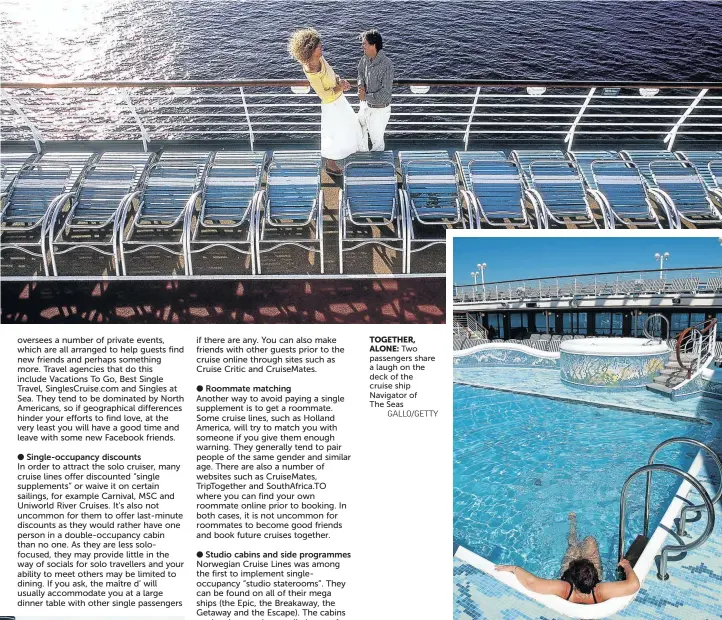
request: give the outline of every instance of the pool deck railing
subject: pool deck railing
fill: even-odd
[[[454,290],[454,307],[458,310],[481,304],[507,304],[511,302],[531,302],[542,300],[569,299],[580,299],[585,297],[618,296],[630,297],[667,295],[672,296],[690,295],[715,296],[722,294],[722,267],[690,267],[658,269],[591,273],[551,276],[540,278],[502,281],[471,285],[455,285]]]

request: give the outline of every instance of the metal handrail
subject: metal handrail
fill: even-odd
[[[654,269],[643,269],[603,272],[590,272],[571,274],[562,274],[533,278],[533,280],[556,280],[560,278],[578,278],[592,276],[620,275],[625,274],[656,274],[659,278],[659,268]],[[668,267],[664,266],[664,273],[710,270],[717,269],[722,275],[722,266],[708,266]],[[520,282],[520,284],[529,280],[513,279],[511,280],[504,280],[492,282],[486,282],[486,286],[493,284],[503,284]],[[471,284],[456,284],[457,288],[469,288],[476,286]]]
[[[656,454],[665,447],[674,443],[684,443],[692,445],[702,450],[706,451],[715,463],[720,473],[720,487],[711,501],[713,505],[722,497],[722,463],[716,453],[707,445],[697,440],[683,437],[679,437],[669,439],[659,444],[653,451],[648,461],[649,465],[653,464]],[[687,536],[685,529],[686,521],[686,512],[691,511],[700,512],[706,509],[706,505],[692,505],[682,507],[681,515],[678,526],[678,532],[680,536]],[[644,527],[644,535],[648,536],[649,512],[649,502],[651,494],[652,471],[647,474],[645,498]]]
[[[669,150],[678,135],[715,137],[722,134],[722,82],[687,82],[496,80],[435,80],[411,78],[394,80],[393,116],[387,127],[387,135],[442,135],[461,140],[466,150],[472,136],[549,136],[565,141],[568,150],[577,136],[631,136],[663,138]],[[121,90],[121,115],[109,114],[107,126],[127,134],[132,128],[139,133],[145,148],[149,139],[195,139],[200,136],[227,139],[247,138],[252,148],[260,135],[320,135],[320,101],[310,91],[307,80],[234,79],[230,80],[140,80],[4,82],[3,93],[20,121],[8,124],[15,132],[29,127],[39,151],[43,137],[26,110],[38,107],[38,92],[47,97],[53,91],[76,89],[72,96],[92,96],[96,102],[98,90],[111,93]],[[649,93],[619,93],[620,89],[657,90],[652,102]],[[85,133],[98,124],[94,119],[82,128]],[[95,107],[73,106],[71,113]],[[541,86],[546,90],[541,95],[531,89]],[[356,106],[355,93],[346,93]],[[167,114],[175,107],[181,114]],[[177,117],[175,127],[167,119]],[[133,90],[133,104],[127,103]],[[512,91],[526,88],[527,92]]]
[[[671,151],[678,131],[681,126],[688,117],[707,93],[709,89],[702,89],[700,92],[684,113],[678,120],[675,125],[665,137],[664,142],[668,144],[668,151]]]
[[[715,522],[715,516],[714,507],[706,490],[696,478],[678,468],[663,464],[648,464],[637,469],[629,476],[623,485],[620,500],[619,542],[618,549],[618,559],[620,563],[624,556],[624,545],[626,510],[626,492],[632,480],[642,473],[658,471],[662,471],[680,476],[697,490],[701,495],[707,510],[708,519],[705,530],[701,536],[693,542],[681,545],[665,545],[661,551],[659,568],[657,576],[660,580],[667,580],[669,576],[666,570],[667,556],[670,551],[686,551],[694,549],[704,543],[709,537],[713,530]]]
[[[488,331],[483,325],[478,322],[471,316],[467,315],[467,328],[471,331],[475,338],[488,339]],[[476,334],[481,334],[481,336],[476,336]]]
[[[716,336],[717,322],[717,318],[711,318],[697,323],[687,328],[678,335],[676,346],[676,355],[677,361],[682,369],[687,371],[687,379],[690,379],[695,371],[705,365],[714,354]],[[687,365],[683,361],[682,357],[683,351],[683,347],[696,355]],[[703,329],[699,329],[698,326],[706,325]]]
[[[545,297],[560,297],[598,293],[601,285],[607,285],[607,292],[615,293],[638,294],[649,292],[659,293],[664,292],[674,293],[669,284],[675,280],[697,278],[699,281],[690,293],[709,293],[712,289],[706,289],[706,280],[722,276],[722,267],[708,267],[665,268],[665,278],[659,279],[659,269],[562,275],[520,280],[511,280],[485,283],[483,301],[496,301],[522,299],[524,294],[532,288],[537,289],[544,284]],[[482,301],[481,284],[456,285],[455,301],[460,302]],[[653,284],[654,291],[643,289],[645,284]],[[628,290],[623,290],[621,285],[627,285]]]
[[[652,334],[656,331],[657,325],[659,328],[659,335],[658,342],[660,343],[669,339],[670,329],[670,324],[668,318],[661,314],[657,313],[647,317],[643,330],[644,336],[653,341],[656,337]],[[662,339],[662,322],[666,323],[667,330],[667,334],[666,338]],[[655,321],[655,325],[651,334],[649,330],[650,322],[654,319]]]
[[[541,86],[557,88],[657,88],[662,89],[673,88],[722,90],[722,82],[672,82],[618,81],[598,80],[594,81],[562,80],[476,80],[408,78],[394,80],[393,85],[398,86],[463,87],[528,87]],[[179,88],[220,87],[246,87],[309,86],[308,80],[280,79],[250,79],[210,80],[97,80],[54,80],[39,82],[3,81],[3,88],[13,89],[32,88],[101,88],[116,87],[139,88],[158,88],[175,87]],[[349,79],[351,85],[357,84],[357,80]]]
[[[457,316],[454,317],[453,322],[454,332],[472,339],[488,339],[488,330],[467,313],[461,317]],[[467,334],[461,331],[465,330],[469,333]]]

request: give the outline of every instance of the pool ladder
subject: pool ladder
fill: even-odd
[[[643,335],[651,341],[657,340],[659,344],[664,340],[669,339],[670,331],[670,327],[669,320],[664,315],[657,313],[658,314],[653,314],[647,317],[643,329]],[[663,321],[666,325],[667,338],[663,339],[662,336],[662,325]],[[659,337],[656,336],[657,331],[659,331]]]
[[[678,545],[666,545],[662,548],[657,576],[661,580],[670,579],[667,570],[667,557],[670,552],[686,552],[702,545],[712,533],[715,522],[714,504],[722,497],[722,463],[716,453],[706,444],[691,438],[680,437],[669,439],[661,443],[653,450],[646,465],[635,470],[627,479],[622,488],[620,502],[619,543],[617,560],[621,561],[624,557],[626,506],[626,493],[631,481],[641,474],[646,472],[646,485],[644,515],[644,533],[637,538],[629,549],[644,547],[648,541],[649,525],[649,507],[651,492],[652,475],[654,471],[663,471],[677,475],[689,483],[702,497],[703,505],[687,505],[682,508],[680,515],[677,534],[679,537],[688,536],[686,530],[687,512],[706,512],[708,516],[706,527],[702,535],[690,543]],[[710,498],[709,494],[699,481],[688,473],[676,467],[664,464],[655,464],[654,459],[661,449],[673,443],[683,443],[693,445],[706,452],[716,464],[720,474],[720,487],[714,497]],[[630,561],[632,566],[638,557]]]

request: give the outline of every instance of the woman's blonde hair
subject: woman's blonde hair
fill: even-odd
[[[303,64],[307,63],[316,48],[321,42],[321,38],[318,32],[312,28],[308,28],[295,31],[291,36],[288,43],[288,50],[292,57],[296,59],[299,63]]]

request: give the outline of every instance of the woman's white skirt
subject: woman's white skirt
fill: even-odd
[[[367,151],[369,147],[363,142],[364,134],[356,114],[344,95],[342,95],[337,99],[330,103],[321,104],[321,156],[331,160],[341,160],[360,150]]]

